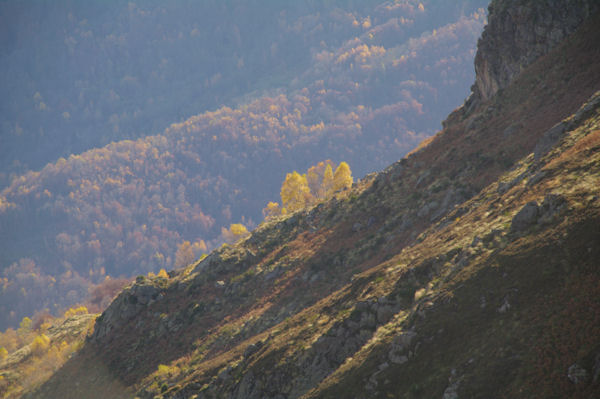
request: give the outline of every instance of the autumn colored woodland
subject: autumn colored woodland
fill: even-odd
[[[0,328],[17,325],[23,318],[45,309],[55,314],[89,299],[95,286],[116,278],[130,278],[182,266],[221,244],[239,239],[264,219],[312,205],[351,185],[352,181],[396,161],[440,128],[439,121],[463,101],[474,76],[472,64],[477,40],[485,22],[487,0],[450,2],[405,0],[262,2],[250,0],[191,2],[73,2],[65,0],[52,3],[5,2],[0,5],[2,89],[1,111],[0,183]],[[7,24],[9,17],[21,22]]]

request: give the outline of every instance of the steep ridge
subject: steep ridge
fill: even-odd
[[[599,391],[600,366],[599,273],[597,268],[600,213],[600,73],[600,16],[594,15],[552,50],[529,65],[502,90],[469,110],[459,109],[446,120],[444,130],[422,148],[378,174],[366,178],[333,200],[258,227],[247,240],[215,251],[204,260],[170,273],[168,279],[141,279],[123,291],[97,321],[94,333],[84,348],[32,397],[104,397],[108,390],[112,397],[172,398],[399,397],[590,397]],[[490,17],[509,2],[493,1]]]

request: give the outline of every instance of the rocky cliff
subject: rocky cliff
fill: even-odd
[[[526,67],[539,57],[546,54],[566,37],[575,31],[586,18],[600,10],[600,2],[593,0],[495,0],[490,3],[488,23],[478,43],[478,48],[475,60],[476,80],[473,90],[473,100],[476,102],[489,100],[498,90],[505,87]]]

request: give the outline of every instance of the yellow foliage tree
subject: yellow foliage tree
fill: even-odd
[[[40,355],[44,353],[48,350],[50,344],[50,340],[45,334],[41,334],[34,338],[33,343],[32,341],[31,348],[32,352],[36,355]]]
[[[263,216],[267,220],[279,215],[285,214],[289,211],[292,212],[313,204],[320,200],[331,198],[335,192],[347,189],[352,186],[353,180],[349,165],[345,162],[341,162],[336,169],[334,174],[333,167],[336,165],[330,160],[320,162],[316,165],[309,168],[306,174],[302,175],[295,171],[287,174],[281,188],[281,192],[282,206],[275,202],[269,202],[263,210]]]
[[[334,177],[332,169],[332,167],[329,163],[325,169],[321,186],[320,190],[321,190],[323,198],[327,198],[331,196],[333,193]]]
[[[332,182],[333,176],[333,172],[330,170],[335,166],[331,160],[328,160],[320,162],[316,165],[309,168],[307,172],[307,181],[310,191],[312,195],[316,199],[323,199],[328,197],[328,193],[324,184],[324,180],[328,180],[325,175],[330,172],[330,175],[328,181]]]
[[[311,198],[310,192],[307,181],[306,175],[301,175],[295,171],[286,175],[286,178],[282,185],[280,194],[281,196],[283,206],[287,211],[292,212],[303,208]]]
[[[0,347],[0,360],[4,360],[8,355],[8,351],[3,347]]]
[[[31,318],[25,317],[24,317],[20,323],[17,333],[20,337],[24,337],[25,336],[31,332],[32,322]]]
[[[274,217],[278,216],[282,214],[282,209],[279,204],[280,203],[270,201],[267,205],[263,210],[262,212],[265,219],[266,220],[268,220]]]
[[[186,266],[194,261],[195,258],[193,249],[190,241],[183,241],[179,246],[176,252],[175,257],[175,268]]]
[[[63,317],[68,318],[75,315],[82,314],[86,314],[89,312],[88,311],[87,307],[83,306],[78,306],[80,307],[72,308],[68,309],[65,313]]]
[[[350,167],[347,163],[342,161],[337,168],[334,174],[333,181],[333,191],[335,192],[346,189],[350,188],[352,186],[353,180],[351,173]]]
[[[221,229],[223,238],[228,242],[232,243],[240,239],[245,237],[250,234],[247,229],[243,224],[237,223],[239,224],[231,224],[229,229],[223,228]]]
[[[230,230],[233,235],[240,238],[248,234],[248,231],[246,227],[242,224],[231,224],[230,226]]]
[[[161,268],[157,275],[157,277],[164,278],[169,278],[169,277],[165,269],[163,268]]]
[[[8,352],[12,352],[17,349],[18,349],[19,345],[19,338],[16,331],[12,328],[8,328],[4,333],[0,333],[0,343]]]

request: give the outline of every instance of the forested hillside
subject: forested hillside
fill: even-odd
[[[484,24],[487,1],[436,2],[432,1],[302,2],[261,4],[241,0],[232,2],[135,3],[2,3],[2,18],[14,17],[20,24],[6,20],[0,85],[8,95],[2,98],[2,178],[6,186],[0,194],[0,264],[3,282],[0,327],[17,324],[22,317],[42,308],[57,311],[83,299],[91,285],[104,281],[107,276],[132,276],[174,267],[178,247],[188,241],[197,251],[216,247],[224,241],[221,228],[240,222],[251,228],[260,222],[267,201],[276,201],[286,173],[305,170],[327,159],[348,162],[357,178],[399,159],[438,129],[440,120],[462,101],[474,78],[472,65],[476,40]]]
[[[377,45],[392,48],[439,28],[486,5],[486,0],[467,0],[440,5],[436,2],[407,0],[391,2],[379,0],[357,1],[340,0],[332,1],[262,2],[254,0],[161,2],[97,1],[78,2],[63,0],[56,2],[0,2],[0,88],[4,94],[0,100],[0,125],[3,134],[0,149],[0,186],[8,184],[11,174],[42,167],[48,162],[122,139],[131,139],[161,132],[173,122],[181,121],[204,110],[214,110],[223,105],[234,106],[272,90],[294,87],[298,89],[310,84],[313,78],[326,80],[337,75],[323,69],[309,77],[303,75],[314,65],[317,58],[346,46],[350,49],[360,44]],[[477,26],[473,36],[461,37],[471,49],[481,26]],[[473,76],[469,76],[449,76],[466,82]],[[456,98],[441,102],[454,108]],[[461,53],[447,53],[461,58]]]

